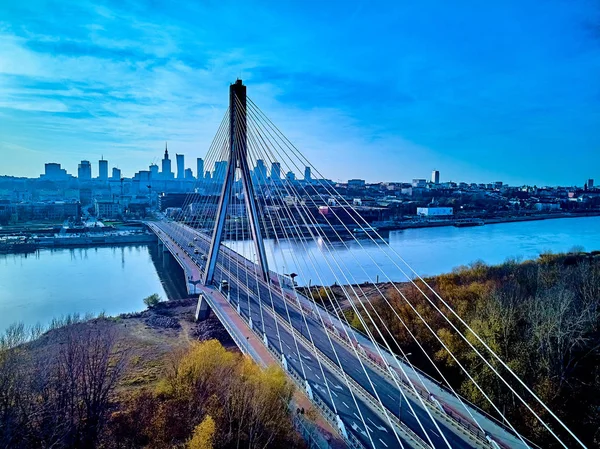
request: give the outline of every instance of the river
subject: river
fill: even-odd
[[[133,246],[63,249],[43,249],[31,254],[0,254],[0,333],[12,323],[22,322],[28,325],[41,324],[47,326],[52,318],[74,313],[84,314],[88,313],[97,314],[101,312],[113,315],[144,310],[143,298],[155,293],[166,299],[185,296],[184,273],[170,256],[164,260],[156,245]]]
[[[400,268],[410,275],[398,254],[420,275],[432,275],[450,271],[455,267],[480,260],[490,264],[500,263],[511,257],[532,258],[545,251],[562,252],[578,247],[588,251],[600,250],[600,216],[499,224],[465,228],[452,227],[411,229],[390,232],[386,237],[391,247],[383,251],[369,239],[330,245],[325,241],[287,241],[279,243],[266,241],[267,256],[272,270],[287,273],[296,272],[298,284],[324,284],[386,280],[407,280]],[[156,292],[166,299],[185,295],[183,272],[170,257],[165,257],[157,251],[156,245],[140,246],[42,250],[32,254],[0,255],[0,332],[13,322],[21,321],[27,324],[48,323],[52,317],[77,312],[83,314],[104,312],[109,315],[142,310],[144,297]],[[230,246],[252,257],[253,251],[251,242],[227,242]]]

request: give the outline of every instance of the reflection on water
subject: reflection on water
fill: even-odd
[[[546,251],[559,252],[568,251],[574,247],[581,247],[588,251],[600,250],[600,217],[557,219],[461,228],[449,227],[412,229],[391,232],[385,237],[389,243],[389,249],[368,239],[328,244],[325,240],[313,241],[266,241],[266,249],[271,269],[283,273],[296,272],[299,285],[313,284],[356,283],[367,281],[406,280],[408,276],[414,276],[402,262],[401,257],[420,275],[433,275],[451,271],[455,267],[480,260],[490,264],[502,263],[508,258],[533,258]],[[226,244],[253,259],[255,252],[251,242],[232,241]]]
[[[21,321],[29,325],[39,322],[45,325],[54,317],[70,313],[99,313],[103,311],[109,315],[142,310],[145,306],[141,299],[153,293],[158,293],[165,298],[181,297],[185,295],[184,275],[181,269],[168,254],[165,258],[155,245],[57,249],[44,249],[31,254],[0,254],[0,332],[13,322]]]

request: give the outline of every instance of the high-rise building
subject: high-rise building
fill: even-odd
[[[173,178],[173,174],[171,170],[171,161],[169,158],[167,143],[165,143],[165,150],[164,157],[162,161],[162,168],[161,177],[164,179],[171,179]]]
[[[311,168],[310,166],[306,166],[304,172],[304,180],[308,183],[310,183],[312,181],[311,174]]]
[[[281,166],[279,162],[273,162],[271,168],[271,174],[270,178],[273,183],[279,183],[281,180]]]
[[[213,181],[219,183],[219,184],[224,182],[226,174],[228,161],[217,161],[216,163],[215,161],[215,166],[213,174]]]
[[[112,173],[111,180],[117,181],[121,179],[121,171],[119,168],[115,167],[112,168]]]
[[[204,160],[201,158],[197,158],[197,178],[198,180],[202,180],[204,172]]]
[[[187,168],[186,170],[185,168],[185,179],[188,180],[192,180],[194,179],[193,172],[191,168]]]
[[[78,166],[78,177],[80,181],[90,181],[92,178],[92,172],[91,165],[90,161],[82,160],[80,164]]]
[[[256,166],[254,170],[254,173],[256,180],[259,184],[264,183],[266,182],[267,178],[267,168],[264,162],[265,161],[261,159],[257,159]]]
[[[108,180],[108,162],[106,159],[105,161],[103,157],[102,158],[99,162],[99,172],[98,179],[103,182],[109,181]]]
[[[594,186],[594,179],[590,178],[589,180],[588,178],[588,182],[587,184],[589,189],[593,188]]]
[[[294,172],[290,171],[289,170],[286,174],[286,180],[289,182],[294,182],[296,180],[296,176]]]
[[[177,179],[183,179],[185,178],[185,174],[184,155],[182,154],[176,154],[177,172]]]
[[[438,170],[434,170],[432,171],[431,182],[434,184],[439,184],[440,180],[440,174]]]
[[[67,180],[70,176],[65,169],[61,168],[61,164],[55,163],[45,163],[45,170],[44,174],[40,176],[41,178],[52,181],[56,181]]]
[[[204,178],[205,181],[211,181],[211,172],[207,170],[205,173]]]
[[[154,164],[149,165],[150,179],[155,180],[159,179],[159,169],[158,165]]]

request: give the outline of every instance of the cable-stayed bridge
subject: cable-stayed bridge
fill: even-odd
[[[277,362],[349,445],[356,448],[533,448],[538,446],[521,436],[492,400],[395,284],[391,284],[417,317],[440,343],[495,410],[498,420],[464,400],[448,383],[431,354],[425,353],[442,382],[430,378],[412,365],[409,356],[397,342],[373,302],[390,307],[386,311],[406,330],[420,349],[422,345],[376,283],[371,279],[370,292],[351,275],[347,267],[360,263],[357,259],[346,260],[336,255],[335,245],[351,246],[370,255],[358,236],[372,241],[376,250],[384,252],[400,273],[419,290],[432,309],[441,314],[456,333],[526,408],[564,447],[585,447],[547,406],[543,403],[460,317],[382,238],[363,218],[358,207],[348,203],[246,95],[246,88],[240,80],[230,86],[230,104],[205,159],[205,167],[214,167],[214,178],[201,179],[174,219],[165,218],[148,224],[166,251],[170,252],[186,272],[189,292],[199,296],[197,316],[201,320],[212,310],[241,349],[262,364]],[[323,285],[324,269],[335,278],[345,301],[365,332],[360,332],[349,326],[338,296],[325,287],[316,295],[298,287],[296,279],[305,284],[309,278]],[[290,239],[306,244],[313,240],[320,246],[322,257],[319,261],[310,251],[268,253],[264,241],[271,238],[275,245]],[[242,254],[233,249],[239,241],[252,243]],[[381,271],[382,280],[392,281],[388,272]],[[295,180],[295,173],[306,173],[303,180]]]

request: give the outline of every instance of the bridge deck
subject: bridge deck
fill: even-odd
[[[203,254],[207,254],[210,243],[209,237],[183,225],[167,222],[148,224],[186,272],[189,293],[203,291],[218,316],[242,350],[250,321],[254,331],[264,331],[263,339],[254,337],[252,346],[248,349],[253,357],[262,363],[273,358],[273,353],[284,354],[292,372],[307,380],[316,397],[332,410],[336,410],[348,429],[366,447],[399,447],[398,439],[393,434],[392,426],[398,431],[404,446],[418,447],[430,438],[434,447],[489,447],[482,432],[464,415],[468,415],[458,399],[429,378],[420,375],[407,365],[391,374],[389,366],[398,366],[394,355],[376,348],[367,337],[356,332],[305,297],[298,294],[291,285],[280,285],[281,276],[271,271],[269,284],[260,279],[256,265],[228,248],[221,248],[215,277],[218,281],[225,279],[230,282],[229,301],[211,286],[195,285],[201,278],[204,267]],[[526,447],[523,443],[496,423],[472,408],[471,412],[501,447]],[[402,382],[412,410],[401,396],[395,384]],[[408,389],[409,381],[417,387],[416,394]],[[428,405],[426,411],[419,401],[417,395]],[[375,397],[386,407],[383,413]],[[347,380],[353,388],[349,392],[346,386]],[[404,423],[399,426],[398,413]],[[361,417],[368,423],[365,430]],[[335,398],[335,405],[331,403],[330,396]],[[315,350],[319,361],[314,360]],[[447,445],[440,433],[447,439]]]

